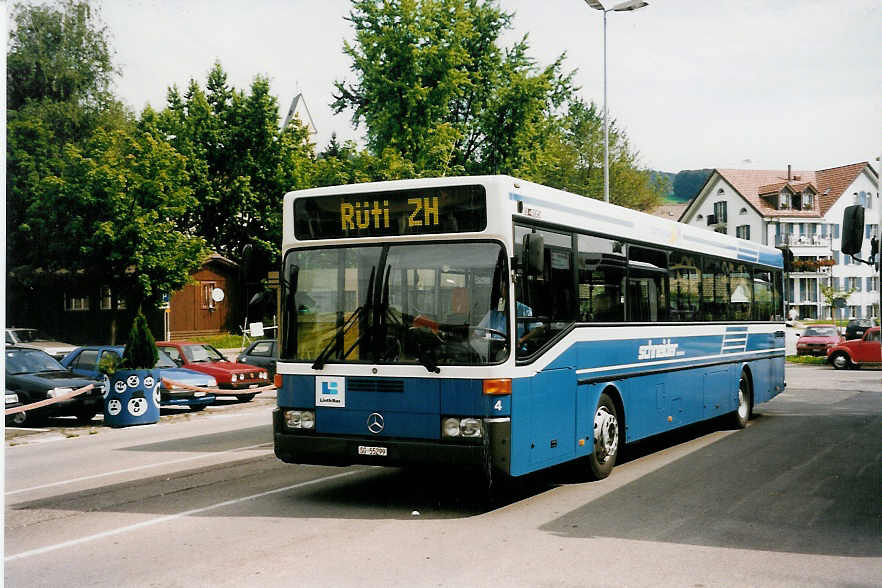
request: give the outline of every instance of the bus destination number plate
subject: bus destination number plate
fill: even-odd
[[[358,446],[358,455],[378,456],[382,456],[384,457],[388,455],[388,451],[386,447],[362,446]]]

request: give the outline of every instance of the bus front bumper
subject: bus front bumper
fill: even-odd
[[[509,422],[489,424],[487,428],[489,438],[486,443],[458,443],[435,440],[413,440],[355,436],[325,435],[318,433],[292,433],[284,429],[279,411],[273,412],[274,430],[274,447],[276,456],[285,463],[342,466],[361,464],[367,465],[402,466],[430,465],[483,468],[490,460],[495,470],[509,473],[508,453],[510,433]],[[386,455],[372,455],[365,452],[377,452],[372,448],[383,448]]]

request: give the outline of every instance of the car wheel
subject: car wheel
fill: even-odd
[[[255,394],[244,394],[242,395],[238,395],[237,398],[238,402],[243,402],[241,403],[250,402],[255,396]]]
[[[90,410],[86,410],[84,411],[78,412],[75,416],[77,422],[81,424],[85,424],[90,422],[94,418],[98,411]]]
[[[736,410],[731,414],[729,419],[731,424],[734,428],[741,429],[745,428],[749,420],[752,410],[752,406],[753,400],[750,382],[746,373],[743,370],[739,381],[738,396],[738,404]]]
[[[17,427],[20,427],[26,424],[28,420],[27,412],[21,412],[13,414],[9,418],[11,424]]]
[[[601,393],[594,416],[593,429],[594,440],[592,453],[587,457],[590,479],[598,480],[606,478],[611,472],[614,466],[619,452],[621,439],[619,422],[616,407],[612,400],[606,393]]]
[[[203,404],[198,404],[200,405],[190,405],[188,409],[192,412],[199,412],[205,409],[207,405]]]
[[[842,352],[837,352],[832,356],[830,361],[834,368],[839,370],[846,369],[850,367],[851,362],[847,354]]]

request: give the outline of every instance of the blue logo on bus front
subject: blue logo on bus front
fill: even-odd
[[[315,404],[318,408],[320,406],[329,407],[345,407],[345,378],[341,377],[316,377]]]

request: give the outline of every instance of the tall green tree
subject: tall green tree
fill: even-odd
[[[468,0],[355,0],[349,18],[355,30],[355,43],[344,42],[344,51],[351,59],[355,82],[337,81],[333,107],[337,113],[350,109],[355,126],[365,124],[368,147],[377,156],[392,148],[424,175],[475,173],[508,173],[522,165],[528,153],[543,144],[546,115],[563,102],[571,90],[571,75],[562,74],[563,57],[542,69],[529,57],[526,37],[507,49],[499,46],[500,33],[511,27],[512,14],[502,11],[495,2]]]
[[[86,1],[66,0],[50,6],[16,5],[11,8],[9,40],[7,50],[7,264],[11,267],[32,262],[31,245],[40,242],[46,236],[34,233],[26,211],[40,205],[43,178],[59,173],[66,144],[82,145],[98,127],[122,128],[130,125],[131,116],[111,93],[112,82],[117,73],[112,64],[112,55],[107,32],[96,10]]]
[[[517,175],[537,182],[598,199],[603,199],[603,113],[593,102],[587,103],[580,99],[574,98],[569,102],[567,112],[561,116],[547,120],[546,128],[549,138],[541,150],[536,151],[523,167],[516,171]],[[649,210],[657,206],[670,190],[670,182],[665,177],[639,167],[639,155],[631,146],[627,134],[612,120],[609,126],[609,165],[610,199],[613,203],[640,210]]]
[[[215,63],[209,73],[204,90],[195,80],[191,80],[184,95],[175,87],[169,88],[166,109],[142,118],[142,125],[164,135],[174,148],[184,155],[196,202],[184,221],[194,233],[203,236],[211,249],[236,259],[245,243],[251,243],[277,257],[281,239],[281,197],[290,190],[309,186],[314,156],[306,128],[294,121],[283,129],[279,128],[278,104],[265,77],[257,76],[248,93],[231,87],[220,63]]]
[[[81,148],[69,143],[64,151],[60,173],[42,179],[42,198],[28,213],[35,234],[53,236],[32,244],[39,249],[40,272],[52,274],[62,272],[77,276],[88,282],[106,286],[125,297],[130,308],[155,308],[163,295],[181,289],[206,256],[203,240],[178,227],[178,219],[194,203],[183,158],[165,141],[145,132],[120,130],[98,130]]]

